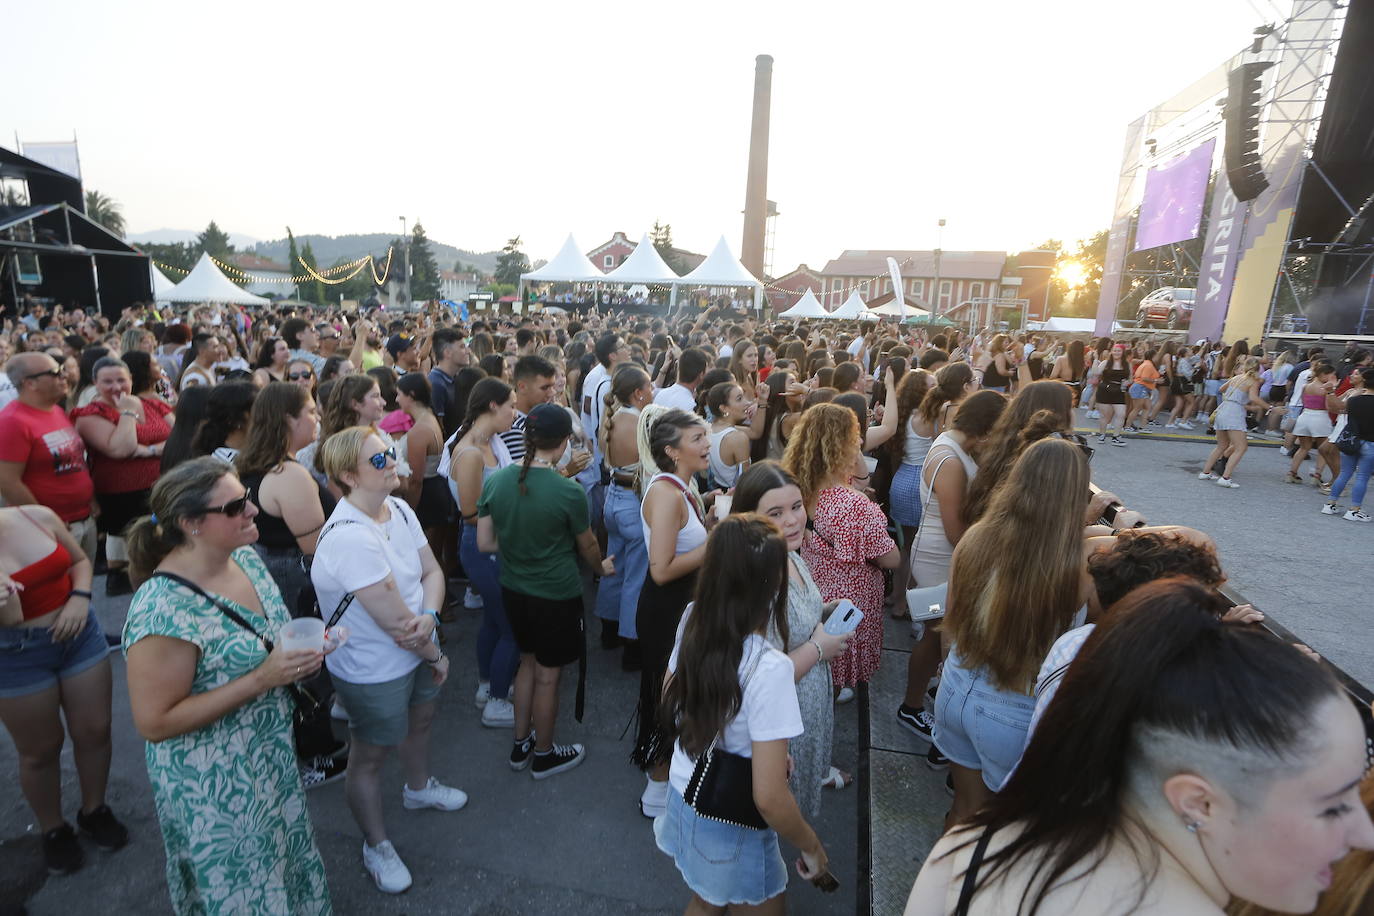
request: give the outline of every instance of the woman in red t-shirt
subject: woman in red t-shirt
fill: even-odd
[[[172,408],[153,393],[160,370],[157,362],[136,351],[124,355],[128,361],[106,356],[94,365],[93,377],[98,396],[89,404],[70,413],[77,430],[87,445],[96,498],[101,510],[97,523],[99,530],[106,534],[107,594],[116,595],[131,591],[125,570],[127,559],[121,533],[134,518],[148,514],[148,494],[159,475],[161,452],[173,424]],[[135,379],[132,369],[139,370]]]

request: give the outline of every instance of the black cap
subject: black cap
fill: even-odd
[[[386,348],[394,360],[401,353],[411,348],[414,342],[409,338],[401,334],[395,334],[389,338],[386,344]]]
[[[569,412],[561,406],[551,403],[543,403],[534,407],[527,416],[525,422],[525,429],[533,436],[546,441],[565,438],[572,433],[572,421]]]

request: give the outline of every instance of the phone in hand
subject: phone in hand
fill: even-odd
[[[839,883],[832,873],[827,870],[819,873],[810,879],[812,884],[820,891],[826,893],[833,893],[839,889]]]
[[[851,633],[856,629],[864,618],[864,614],[848,598],[840,600],[825,622],[824,629],[829,635],[842,636]]]

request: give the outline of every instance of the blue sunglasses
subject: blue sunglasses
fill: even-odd
[[[394,445],[384,450],[375,454],[371,455],[368,459],[372,466],[378,470],[385,469],[388,459],[394,462],[397,460],[397,449]]]

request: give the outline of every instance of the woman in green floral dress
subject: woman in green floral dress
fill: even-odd
[[[274,582],[251,546],[257,535],[254,507],[231,468],[211,457],[182,464],[158,480],[149,499],[154,515],[137,521],[127,535],[133,577],[138,581],[151,575],[134,596],[123,634],[134,722],[147,743],[146,760],[164,840],[170,898],[176,913],[329,914],[331,907],[323,866],[316,847],[296,763],[291,728],[293,700],[285,686],[317,671],[324,655],[320,651],[268,649],[257,633],[271,639],[290,618]]]

